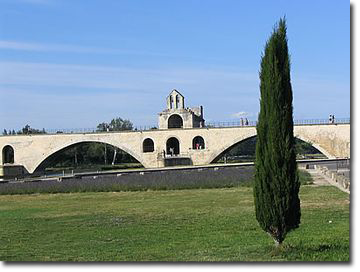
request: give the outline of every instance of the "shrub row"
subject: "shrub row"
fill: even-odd
[[[222,167],[218,168],[181,170],[164,171],[154,172],[142,172],[93,176],[84,176],[82,177],[58,180],[55,179],[43,181],[0,183],[0,194],[21,194],[44,193],[59,193],[82,192],[131,191],[158,190],[193,189],[198,188],[221,188],[239,186],[250,186],[253,181],[253,167]]]
[[[240,186],[252,186],[254,177],[254,166],[240,166],[238,167],[225,167],[202,169],[180,170],[152,172],[142,172],[104,175],[96,176],[86,176],[61,180],[57,181],[56,179],[43,181],[0,183],[0,194],[23,194],[46,193],[95,192],[124,191],[166,190],[190,189],[205,188],[226,188]],[[311,184],[311,178],[307,172],[300,171],[300,182],[303,184]]]

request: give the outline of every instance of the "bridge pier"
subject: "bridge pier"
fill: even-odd
[[[0,180],[9,178],[13,178],[15,177],[20,178],[25,176],[29,174],[23,165],[5,164],[7,165],[0,165]]]

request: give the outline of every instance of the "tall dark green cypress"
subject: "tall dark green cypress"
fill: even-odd
[[[254,197],[255,201],[256,217],[262,229],[271,235],[277,245],[282,243],[288,232],[298,227],[300,223],[300,201],[298,196],[299,188],[299,183],[296,160],[295,143],[293,133],[293,125],[292,90],[290,78],[290,62],[288,53],[286,21],[284,17],[279,22],[265,46],[261,62],[260,81],[260,111],[257,126],[257,138],[256,151]]]

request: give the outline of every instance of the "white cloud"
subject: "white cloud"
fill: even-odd
[[[132,90],[162,88],[177,88],[180,86],[200,86],[205,89],[207,87],[214,89],[218,86],[223,89],[228,89],[233,86],[244,84],[257,84],[252,79],[252,74],[243,73],[245,74],[224,70],[214,70],[198,68],[176,68],[168,67],[161,69],[132,69],[124,67],[93,66],[77,65],[24,62],[0,61],[0,84],[15,85],[66,87],[89,88],[114,89],[125,89]]]
[[[73,45],[61,44],[54,44],[38,43],[11,41],[0,40],[0,49],[20,50],[24,51],[28,51],[51,52],[62,52],[85,53],[114,53],[113,50],[91,47]],[[123,51],[117,50],[114,52],[120,53],[122,52],[125,53],[130,51]]]
[[[160,56],[168,56],[161,53],[156,52],[152,52],[137,50],[130,50],[115,48],[103,48],[88,46],[84,46],[64,44],[35,43],[29,42],[18,41],[0,40],[0,49],[13,50],[25,51],[46,52],[57,52],[80,53],[93,53],[100,54],[131,55],[137,55]]]
[[[253,114],[248,112],[240,111],[242,112],[238,112],[231,114],[232,119],[233,118],[246,118],[252,116]]]
[[[16,0],[17,2],[29,4],[40,5],[48,5],[56,3],[53,1],[55,0]]]

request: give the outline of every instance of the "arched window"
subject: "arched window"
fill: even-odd
[[[183,121],[181,117],[182,116],[176,115],[178,114],[174,114],[170,116],[168,120],[168,128],[182,128],[183,126]]]
[[[148,138],[144,140],[143,143],[143,151],[144,153],[149,152],[153,152],[154,150],[154,143],[152,139]]]
[[[205,149],[205,144],[204,139],[200,136],[196,136],[195,138],[194,136],[192,147],[194,149]]]
[[[2,158],[3,164],[10,163],[10,164],[14,163],[14,149],[10,146],[8,145],[4,147],[2,151]]]
[[[172,156],[177,155],[180,153],[180,145],[179,140],[174,137],[172,137],[168,139],[166,145],[166,153]]]

